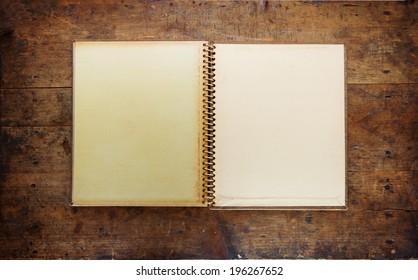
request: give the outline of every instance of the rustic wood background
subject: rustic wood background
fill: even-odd
[[[0,108],[1,144],[0,211],[0,259],[155,259],[202,258],[216,259],[233,258],[337,258],[405,259],[418,257],[417,233],[418,179],[417,164],[418,122],[417,71],[418,6],[416,2],[340,2],[220,1],[94,1],[0,1]],[[70,208],[72,108],[72,43],[74,39],[137,40],[214,40],[219,42],[274,43],[344,43],[347,51],[348,173],[349,210],[344,212],[308,211],[213,211],[189,208],[150,208],[130,207]]]

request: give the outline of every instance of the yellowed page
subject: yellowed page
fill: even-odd
[[[200,199],[201,194],[199,144],[199,135],[201,99],[201,78],[202,42],[76,42],[74,46],[74,92],[73,169],[73,205],[122,205],[155,206],[202,206]]]
[[[216,55],[216,206],[225,207],[266,207],[275,206],[286,207],[345,206],[345,164],[344,49],[343,45],[236,45],[216,44]]]

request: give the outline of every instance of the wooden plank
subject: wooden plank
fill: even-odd
[[[412,210],[417,209],[417,192],[416,187],[417,179],[414,175],[414,171],[400,171],[398,172],[349,172],[348,177],[349,203],[349,209],[357,209],[376,210],[395,209]],[[70,202],[71,177],[70,172],[64,173],[52,173],[39,174],[6,173],[2,188],[5,201],[2,205],[14,206],[21,202],[35,200],[41,200],[56,204],[60,203],[65,204]],[[44,192],[40,194],[36,192],[36,196],[32,196],[32,189],[26,186],[30,186],[33,188],[40,187]]]
[[[366,171],[368,172],[348,172],[348,208],[353,211],[368,210],[378,211],[389,210],[408,210],[413,211],[418,209],[418,196],[416,171],[390,171],[378,172]],[[5,173],[0,191],[3,197],[2,202],[2,207],[17,207],[23,204],[44,206],[45,205],[69,205],[71,200],[71,171],[64,173],[53,172],[49,173]]]
[[[70,87],[72,82],[72,41],[76,39],[99,40],[212,40],[220,42],[275,43],[344,43],[347,48],[347,70],[349,83],[418,83],[415,51],[417,47],[418,28],[415,16],[418,11],[418,3],[358,3],[351,5],[339,2],[309,3],[279,2],[270,2],[266,5],[256,1],[240,2],[236,1],[154,2],[148,3],[129,1],[113,4],[103,4],[100,0],[81,3],[76,1],[40,2],[24,4],[11,1],[3,3],[3,20],[0,24],[1,88],[44,87]]]
[[[349,85],[347,91],[347,125],[348,171],[394,170],[401,171],[416,170],[418,165],[418,153],[416,144],[418,117],[418,84],[385,84],[381,85]],[[20,139],[21,143],[29,147],[36,146],[36,143],[30,144],[37,139],[48,136],[36,135],[43,131],[42,126],[70,126],[72,115],[71,89],[28,89],[0,90],[0,124],[4,126],[40,126],[36,128],[28,128],[11,137]],[[71,140],[71,129],[62,127],[61,137],[57,148],[62,150],[63,142],[68,151]],[[22,161],[29,162],[29,158],[23,159],[16,159],[18,166],[23,169]],[[50,140],[43,139],[44,144]],[[48,149],[47,145],[42,147]],[[4,135],[8,135],[6,131]]]
[[[15,258],[28,258],[79,259],[90,258],[99,259],[178,258],[182,257],[187,258],[215,258],[222,257],[222,248],[218,248],[221,243],[219,234],[214,233],[216,226],[214,219],[206,219],[207,210],[195,208],[190,209],[182,208],[71,208],[65,205],[37,207],[33,204],[22,208],[10,208],[2,220],[2,234],[0,240],[4,245],[0,250],[0,258],[8,257]]]
[[[374,172],[369,171],[365,172],[348,172],[348,207],[352,210],[408,210],[414,210],[418,209],[418,195],[416,187],[418,178],[414,176],[414,171],[378,171]],[[3,196],[3,207],[16,207],[20,204],[36,202],[39,200],[47,204],[60,205],[67,205],[70,203],[71,183],[71,173],[69,169],[67,172],[33,173],[5,173],[3,179],[1,191]],[[36,165],[33,169],[37,169]]]
[[[231,247],[230,252],[234,252],[244,258],[366,258],[377,259],[408,258],[417,254],[416,241],[414,223],[416,216],[416,212],[372,211],[358,212],[301,212],[277,213],[273,211],[264,213],[220,213],[220,223],[224,225],[224,234]]]
[[[0,258],[83,259],[143,259],[214,258],[365,258],[379,259],[408,258],[417,256],[415,220],[417,212],[396,211],[329,212],[283,211],[212,211],[206,209],[166,208],[72,208],[63,205],[55,206],[46,205],[42,207],[33,204],[28,206],[9,208],[2,216],[0,241],[4,244],[0,250]]]

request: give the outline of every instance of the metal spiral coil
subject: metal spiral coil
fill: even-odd
[[[215,79],[215,46],[213,42],[203,43],[204,48],[203,51],[203,92],[204,90],[203,98],[203,146],[203,190],[202,203],[208,205],[208,207],[213,207],[215,203],[215,189],[214,191],[215,183],[215,170],[214,166],[215,154],[214,148],[215,140]]]

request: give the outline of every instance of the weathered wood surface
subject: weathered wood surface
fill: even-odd
[[[147,2],[125,1],[109,4],[104,1],[95,0],[84,3],[77,1],[38,1],[34,3],[0,1],[0,124],[1,128],[0,203],[0,258],[80,259],[201,258],[361,258],[383,259],[418,257],[418,167],[417,25],[418,3],[323,2],[305,3],[266,1],[235,2],[231,1],[194,2],[158,1]],[[312,211],[213,211],[189,208],[146,208],[136,207],[70,208],[72,97],[72,43],[73,39],[147,40],[196,40],[209,39],[222,42],[281,43],[345,43],[347,50],[347,138],[349,210],[342,212]]]
[[[260,1],[186,1],[182,2],[168,1],[122,1],[116,4],[106,4],[96,0],[81,4],[79,1],[38,1],[29,4],[13,1],[1,1],[2,8],[0,28],[2,51],[2,88],[29,87],[72,87],[72,41],[76,39],[135,40],[214,40],[218,42],[291,43],[343,43],[347,45],[347,66],[349,83],[418,82],[418,71],[414,64],[416,57],[416,39],[418,35],[418,24],[416,20],[417,8],[416,4],[407,3],[300,3],[275,1],[260,3]]]

